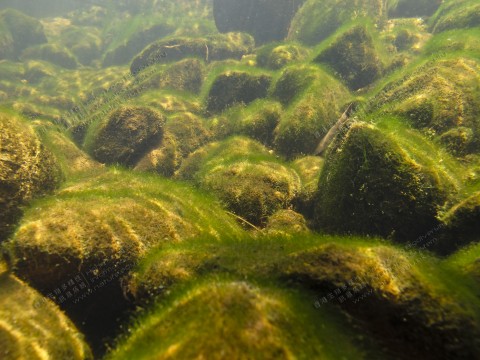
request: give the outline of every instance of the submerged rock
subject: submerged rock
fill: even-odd
[[[316,57],[315,61],[327,64],[336,71],[352,90],[356,90],[364,87],[374,82],[382,75],[384,67],[376,49],[372,35],[367,27],[359,25],[352,28],[339,35],[331,44]]]
[[[94,158],[103,163],[112,164],[117,163],[132,167],[141,159],[141,157],[161,142],[163,135],[165,119],[164,115],[157,111],[147,107],[129,106],[124,106],[112,111],[108,116],[95,130],[90,139],[86,139],[86,147],[88,151]]]
[[[480,4],[475,0],[446,0],[430,21],[431,26],[430,26],[433,33],[438,33],[446,30],[466,28],[480,26]]]
[[[349,0],[307,0],[294,17],[288,35],[288,40],[297,40],[308,45],[314,45],[325,39],[332,34],[343,25],[357,18],[367,18],[381,26],[386,19],[387,13],[385,1],[379,0],[359,0],[353,2]]]
[[[44,32],[42,24],[36,19],[26,15],[16,10],[11,9],[7,9],[0,12],[0,59],[16,59],[21,53],[25,49],[31,46],[46,43],[47,39]]]
[[[58,307],[50,299],[45,298],[13,275],[4,272],[0,263],[0,342],[1,346],[0,357],[5,360],[28,359],[41,359],[45,358],[58,359],[66,358],[76,360],[93,359],[92,353],[83,338],[74,325]]]
[[[442,0],[388,0],[388,13],[389,17],[394,18],[417,17],[430,16],[435,13],[442,3]]]
[[[456,189],[451,175],[441,168],[431,164],[428,153],[421,153],[421,143],[415,144],[409,149],[407,144],[396,139],[404,136],[416,136],[412,134],[391,133],[365,123],[353,123],[344,136],[340,136],[330,147],[319,182],[315,210],[315,219],[317,227],[324,231],[339,233],[354,233],[392,237],[400,241],[408,241],[422,235],[439,224],[437,217],[438,208],[444,204],[448,195]]]
[[[34,47],[30,47],[23,52],[21,56],[22,60],[30,60],[32,59],[45,61],[67,69],[75,69],[77,66],[77,61],[73,54],[71,54],[69,50],[61,46],[53,44],[45,44]]]
[[[220,32],[241,31],[249,33],[254,37],[257,44],[263,44],[271,41],[282,40],[286,37],[291,21],[298,9],[306,0],[249,0],[245,1],[227,0],[214,0],[213,4],[215,8],[213,12],[217,28]]]
[[[308,49],[300,45],[294,44],[278,44],[274,43],[265,46],[257,50],[257,65],[268,68],[273,70],[277,70],[291,63],[296,62],[302,61],[306,59],[309,53]]]
[[[270,236],[279,236],[279,235],[292,237],[300,234],[309,232],[305,218],[300,214],[292,210],[279,210],[273,214],[268,218],[267,223],[265,229],[266,234]]]
[[[56,160],[53,156],[45,147],[34,133],[29,125],[12,115],[5,113],[0,113],[0,216],[0,241],[6,239],[14,228],[22,213],[21,208],[34,198],[50,192],[56,188],[62,177],[61,173]]]
[[[245,71],[227,71],[217,76],[213,82],[209,91],[206,101],[206,110],[210,113],[218,113],[235,104],[241,103],[248,104],[256,99],[266,97],[271,80],[271,76],[264,74],[251,74]]]
[[[300,185],[300,180],[296,172],[280,162],[260,144],[247,138],[235,137],[224,141],[208,144],[191,154],[184,162],[178,172],[178,178],[194,180],[198,185],[215,193],[224,203],[227,208],[242,218],[255,225],[261,225],[265,223],[267,217],[280,209],[288,207],[299,191]]]
[[[185,37],[173,38],[166,40],[161,40],[150,45],[134,58],[130,68],[131,73],[135,75],[144,69],[154,64],[161,63],[168,63],[184,59],[190,57],[195,57],[203,60],[207,62],[228,59],[239,59],[253,50],[254,42],[253,38],[247,34],[239,33],[229,33],[212,35],[203,38],[189,38]]]

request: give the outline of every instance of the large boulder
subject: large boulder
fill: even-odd
[[[398,127],[395,131],[382,129],[366,123],[359,122],[351,124],[350,128],[344,129],[330,147],[318,186],[318,194],[315,206],[315,221],[318,228],[324,231],[339,233],[353,233],[388,237],[401,241],[413,240],[439,225],[437,217],[438,210],[446,201],[448,196],[457,189],[458,183],[452,180],[456,176],[443,167],[437,166],[436,157],[440,157],[438,149],[432,148],[429,142],[413,132]],[[395,120],[389,118],[386,122],[392,124]],[[407,142],[416,139],[411,143]]]
[[[446,0],[440,8],[430,20],[430,27],[433,33],[437,33],[448,30],[472,27],[476,27],[480,25],[480,4],[475,0]]]
[[[262,44],[268,42],[281,40],[286,37],[291,21],[298,9],[306,0],[248,0],[244,1],[226,0],[214,0],[214,17],[217,28],[220,32],[241,31],[249,33],[254,37],[257,44]]]
[[[388,0],[388,13],[389,17],[394,18],[418,17],[430,16],[435,13],[442,3],[442,0]]]
[[[147,107],[131,106],[123,106],[113,111],[99,124],[93,125],[96,129],[91,130],[91,134],[85,139],[85,146],[87,150],[94,158],[103,163],[113,164],[117,163],[132,167],[149,151],[161,142],[163,135],[163,129],[165,121],[164,115],[157,111]]]
[[[55,44],[43,44],[33,47],[31,47],[22,52],[21,57],[22,60],[31,60],[33,59],[46,61],[61,67],[68,69],[74,69],[78,66],[77,60],[73,54],[66,48],[62,46]]]
[[[16,10],[10,9],[0,11],[0,59],[16,59],[21,53],[25,49],[31,46],[46,43],[47,41],[42,24],[36,19],[28,16]]]
[[[14,228],[22,213],[22,209],[31,199],[50,192],[56,188],[62,177],[56,160],[52,154],[48,151],[35,134],[30,126],[11,114],[1,113],[0,118],[0,235],[0,241],[6,239]]]

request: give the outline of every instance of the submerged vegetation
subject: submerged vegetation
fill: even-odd
[[[81,359],[480,359],[480,6],[477,0],[247,0],[134,0],[84,2],[39,0],[30,8],[12,0],[0,5],[0,359],[22,358]]]

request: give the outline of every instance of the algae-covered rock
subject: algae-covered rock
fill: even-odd
[[[477,192],[451,207],[442,219],[446,226],[447,234],[443,244],[441,249],[445,252],[451,252],[471,242],[480,240],[480,192]]]
[[[67,69],[75,69],[77,66],[77,61],[73,54],[67,49],[59,45],[53,44],[44,44],[40,45],[26,49],[21,56],[22,60],[43,60]]]
[[[181,37],[161,40],[150,45],[134,58],[130,68],[131,73],[135,75],[144,69],[154,64],[161,63],[170,63],[190,57],[195,57],[203,60],[207,62],[228,59],[239,59],[253,50],[254,42],[252,37],[243,33],[229,33],[225,34],[220,34],[210,35],[204,38],[193,38]]]
[[[294,236],[298,234],[307,233],[309,230],[305,218],[300,214],[292,210],[279,210],[273,214],[268,218],[267,223],[265,228],[265,232],[269,235],[274,236],[283,235],[290,236]]]
[[[447,131],[440,136],[439,140],[441,144],[450,151],[453,155],[460,156],[466,155],[472,147],[475,139],[474,133],[471,128],[462,127],[458,127]]]
[[[57,187],[62,176],[56,160],[40,141],[29,126],[18,118],[3,112],[0,116],[0,200],[0,241],[5,239],[13,229],[22,213],[21,207],[33,198],[48,193]]]
[[[385,1],[379,0],[360,0],[352,2],[348,0],[307,0],[294,17],[288,35],[288,40],[297,40],[308,45],[313,45],[319,43],[333,33],[344,24],[356,19],[365,17],[378,24],[382,25],[386,18],[387,12]]]
[[[257,50],[257,65],[268,68],[273,70],[277,70],[291,63],[295,62],[299,62],[306,59],[309,53],[308,49],[300,45],[294,44],[279,44],[273,43],[265,46]]]
[[[245,71],[228,71],[218,75],[213,82],[210,88],[206,101],[206,110],[211,113],[215,113],[220,112],[233,105],[239,103],[248,104],[257,99],[266,97],[271,80],[271,76],[264,74],[251,74]]]
[[[288,207],[300,189],[300,181],[296,172],[280,162],[260,144],[247,138],[235,137],[224,141],[209,144],[191,154],[183,163],[178,173],[178,178],[192,179],[200,186],[213,192],[219,197],[228,209],[249,222],[258,225],[263,224],[268,216],[280,209]]]
[[[99,29],[95,28],[90,28],[69,26],[62,32],[60,41],[78,60],[81,64],[87,66],[100,57],[103,47],[103,43]]]
[[[5,360],[28,359],[73,359],[78,360],[93,359],[92,353],[83,338],[74,325],[59,308],[54,305],[51,300],[44,297],[14,276],[4,272],[0,269],[0,353],[0,357]]]
[[[161,146],[151,151],[140,160],[135,169],[143,171],[153,171],[168,177],[172,176],[181,164],[183,158],[187,156],[192,152],[206,143],[210,137],[210,132],[206,129],[203,120],[191,113],[186,112],[175,114],[169,118],[165,126],[165,134]]]
[[[385,246],[375,246],[355,247],[336,244],[326,244],[310,249],[294,253],[274,267],[285,280],[316,290],[319,296],[314,305],[319,308],[333,302],[344,309],[355,318],[360,319],[364,325],[363,330],[368,332],[388,348],[388,352],[396,358],[418,358],[427,359],[450,358],[475,358],[479,356],[480,346],[478,339],[479,327],[477,302],[469,300],[462,285],[454,280],[450,284],[448,277],[440,272],[435,271],[436,264],[420,253],[416,255]],[[428,270],[430,277],[424,275]],[[452,291],[453,286],[458,292]]]
[[[239,236],[242,232],[233,219],[224,214],[219,206],[204,194],[200,194],[186,185],[176,184],[152,175],[141,175],[125,171],[114,170],[62,189],[56,196],[39,201],[27,211],[14,236],[7,245],[10,257],[18,275],[36,287],[48,293],[80,273],[90,276],[104,269],[122,270],[124,274],[152,247],[172,242],[180,242],[203,235],[228,238]]]
[[[131,35],[132,36],[114,48],[106,52],[102,64],[105,67],[125,64],[131,61],[133,57],[143,50],[149,44],[172,33],[174,29],[173,26],[166,24],[158,24],[142,30]]]
[[[15,59],[20,55],[22,51],[30,46],[46,43],[47,39],[44,32],[42,24],[36,19],[26,15],[16,10],[11,9],[7,9],[0,12],[0,59]]]
[[[347,335],[340,332],[341,321],[336,322],[323,318],[301,297],[280,289],[266,288],[251,284],[245,281],[233,281],[212,279],[208,281],[203,281],[174,296],[166,305],[156,304],[148,314],[141,316],[131,334],[123,336],[117,348],[107,355],[107,359],[123,359],[127,358],[144,359],[154,357],[158,359],[183,358],[193,359],[197,358],[262,359],[317,358],[321,359],[350,358],[361,358],[362,352]],[[317,324],[328,320],[329,332],[324,331]]]
[[[123,106],[111,112],[105,120],[94,129],[90,135],[91,139],[86,139],[86,147],[89,153],[96,159],[101,162],[110,164],[115,163],[123,164],[127,166],[134,166],[141,157],[154,147],[159,144],[162,138],[165,119],[164,115],[157,111],[147,107],[129,106]]]
[[[26,61],[24,65],[25,69],[25,74],[24,78],[29,82],[34,84],[39,82],[49,77],[53,77],[55,73],[55,68],[50,64],[46,62],[32,60],[30,61]]]
[[[301,190],[295,201],[295,209],[309,219],[313,218],[315,197],[318,189],[318,183],[324,163],[324,159],[317,156],[304,156],[306,157],[301,157],[292,162],[291,165],[297,172],[301,178],[302,184]]]
[[[274,146],[280,153],[290,158],[302,155],[312,154],[320,141],[343,112],[345,104],[349,98],[349,92],[340,82],[319,68],[314,66],[296,70],[287,68],[274,85],[273,95],[282,101],[291,100],[290,104],[284,113],[275,131]]]
[[[325,49],[316,57],[315,61],[327,64],[336,71],[343,80],[348,84],[351,89],[356,90],[364,87],[372,83],[382,75],[384,66],[375,48],[375,44],[372,36],[367,26],[357,25],[341,34]]]
[[[388,0],[388,13],[389,17],[394,18],[416,17],[429,16],[435,13],[442,3],[442,0]]]
[[[437,215],[438,207],[442,206],[450,192],[455,190],[455,182],[452,182],[452,175],[429,159],[430,154],[422,149],[429,144],[419,139],[418,143],[410,145],[400,139],[417,136],[412,132],[399,130],[392,133],[364,123],[354,123],[344,136],[340,136],[330,148],[319,182],[315,210],[315,220],[318,228],[328,232],[356,233],[389,237],[402,241],[410,240],[422,235],[438,225]]]
[[[253,36],[257,44],[263,44],[272,41],[284,39],[286,37],[291,21],[298,9],[306,0],[268,0],[264,1],[258,0],[239,1],[231,0],[214,0],[214,17],[217,28],[220,32],[239,31],[247,32]]]
[[[470,58],[458,57],[450,58],[433,60],[408,73],[403,77],[385,86],[374,101],[377,106],[382,106],[386,111],[401,115],[407,119],[417,128],[430,128],[440,134],[459,127],[464,127],[464,131],[473,132],[473,139],[465,145],[468,152],[477,151],[479,144],[480,124],[479,120],[480,108],[477,85],[480,80],[480,66],[478,62]]]
[[[432,33],[438,33],[446,30],[467,28],[472,27],[476,27],[480,25],[480,4],[475,0],[446,0],[430,21]]]

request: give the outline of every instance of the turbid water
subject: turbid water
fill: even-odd
[[[7,0],[0,2],[0,359],[353,359],[480,359],[480,3],[476,0],[156,0],[93,1]]]

